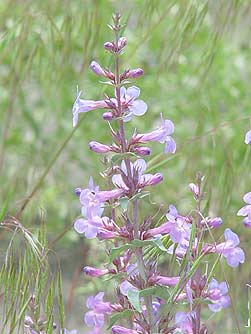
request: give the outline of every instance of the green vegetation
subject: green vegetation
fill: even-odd
[[[244,134],[250,127],[251,104],[250,93],[251,58],[250,31],[251,3],[247,0],[173,0],[167,1],[146,0],[128,1],[96,0],[54,1],[4,0],[0,4],[0,150],[0,219],[4,228],[0,235],[1,272],[0,283],[5,284],[7,273],[20,284],[20,275],[29,275],[30,267],[24,266],[23,271],[16,272],[12,267],[11,260],[14,255],[19,267],[30,257],[37,268],[43,264],[49,270],[48,257],[53,268],[58,267],[55,256],[45,251],[46,261],[40,247],[46,250],[45,241],[61,261],[68,322],[72,328],[81,326],[84,309],[83,295],[97,290],[96,282],[81,275],[81,269],[91,257],[98,264],[104,260],[103,245],[83,240],[72,230],[72,223],[79,213],[79,204],[73,191],[76,187],[87,185],[89,176],[101,169],[100,160],[88,148],[88,142],[94,139],[106,143],[106,124],[96,120],[102,113],[91,112],[81,117],[78,128],[73,130],[71,110],[78,85],[83,92],[83,98],[102,98],[105,92],[110,92],[110,88],[104,85],[102,90],[94,84],[99,80],[87,69],[92,59],[109,68],[112,60],[100,46],[112,36],[107,26],[113,12],[119,9],[127,25],[124,32],[129,40],[124,67],[141,66],[146,74],[136,83],[142,90],[142,99],[148,103],[148,116],[143,123],[139,117],[129,126],[132,132],[135,126],[142,132],[148,131],[158,124],[160,111],[174,122],[177,153],[173,156],[163,156],[160,145],[152,145],[156,156],[149,157],[149,171],[157,169],[164,174],[165,182],[156,188],[154,198],[145,201],[144,211],[156,211],[158,206],[152,203],[163,203],[165,210],[171,202],[178,207],[180,212],[187,213],[193,209],[192,198],[186,185],[194,179],[196,172],[201,171],[206,178],[207,197],[205,204],[212,216],[221,216],[226,225],[239,233],[242,245],[246,253],[246,264],[234,272],[221,266],[221,276],[231,282],[232,309],[211,319],[212,327],[221,333],[220,327],[216,325],[220,318],[228,334],[242,332],[248,318],[248,294],[246,286],[250,275],[248,263],[251,259],[249,250],[250,230],[245,229],[236,213],[242,205],[242,195],[249,190],[251,149],[244,144]],[[11,217],[15,217],[18,222],[33,234],[31,238],[39,249],[38,254],[33,254],[34,244],[18,241],[24,250],[19,254],[6,253],[10,240],[5,228]],[[15,312],[7,321],[16,324],[24,315],[21,311],[29,297],[27,293],[27,298],[20,301]],[[43,222],[46,224],[47,235],[38,244],[36,238]],[[51,297],[48,287],[48,296],[41,296],[50,311]],[[55,269],[55,279],[50,284],[58,285],[59,275]],[[6,307],[11,307],[11,301],[16,298],[14,291]],[[60,285],[54,293],[60,296]],[[102,177],[95,181],[102,185]],[[0,304],[5,297],[0,294]],[[35,275],[45,275],[39,271]]]

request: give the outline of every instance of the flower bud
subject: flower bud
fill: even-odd
[[[194,194],[194,195],[196,199],[199,195],[199,190],[198,186],[193,183],[190,183],[188,186],[191,192]]]
[[[79,197],[81,193],[82,189],[80,188],[76,188],[74,191],[77,196]]]
[[[104,44],[104,48],[109,51],[114,51],[114,44],[110,42],[105,42]]]
[[[135,153],[141,156],[145,156],[150,155],[151,151],[149,147],[135,147],[134,150]]]
[[[89,144],[90,150],[94,151],[92,152],[101,153],[106,153],[111,151],[111,148],[109,146],[99,143],[95,141],[91,141]]]
[[[137,69],[133,69],[129,71],[128,70],[127,77],[128,78],[137,78],[141,76],[142,74],[143,76],[143,70],[140,68],[135,68]]]
[[[127,40],[126,37],[121,37],[120,39],[119,37],[118,44],[118,49],[119,51],[124,48],[127,44]]]
[[[89,276],[94,277],[99,277],[105,275],[109,273],[109,270],[108,269],[104,269],[104,270],[88,266],[87,266],[83,268],[84,273]]]
[[[92,61],[90,65],[91,70],[97,75],[100,76],[106,76],[106,74],[104,70],[96,61]]]
[[[107,121],[109,121],[113,119],[113,115],[112,112],[107,112],[103,113],[103,119]]]
[[[163,177],[161,173],[156,173],[156,174],[149,176],[151,177],[145,178],[146,179],[142,182],[141,182],[140,186],[142,187],[147,186],[151,186],[155,185],[159,183],[163,180]]]
[[[112,239],[117,236],[116,235],[115,233],[111,231],[105,230],[101,229],[103,230],[99,230],[97,235],[99,239],[105,240]]]

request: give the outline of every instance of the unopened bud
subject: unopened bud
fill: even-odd
[[[121,37],[120,39],[119,37],[118,43],[118,47],[119,51],[123,49],[127,44],[127,40],[126,37]]]
[[[110,42],[105,42],[104,44],[104,48],[109,51],[114,51],[114,44]]]
[[[107,121],[109,121],[113,119],[113,113],[111,112],[107,112],[103,113],[103,119]]]
[[[74,191],[77,196],[79,197],[81,193],[82,189],[80,188],[76,188]]]
[[[191,192],[194,194],[194,195],[196,199],[199,195],[199,188],[196,184],[192,183],[191,182],[188,186]]]
[[[127,77],[128,78],[137,78],[141,76],[142,74],[143,76],[143,70],[140,68],[135,68],[137,69],[133,69],[129,71],[128,70]]]
[[[91,141],[89,144],[90,149],[94,152],[99,153],[106,153],[111,151],[111,148],[109,146],[99,143],[95,141]]]
[[[90,65],[91,70],[97,75],[100,76],[106,76],[106,74],[104,70],[96,61],[92,61]]]
[[[151,151],[149,147],[135,147],[134,150],[134,152],[141,156],[145,156],[150,155]]]
[[[84,273],[89,276],[94,277],[99,277],[105,275],[109,273],[109,270],[108,269],[104,269],[104,270],[88,266],[87,266],[83,268]]]

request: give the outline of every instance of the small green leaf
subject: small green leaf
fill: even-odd
[[[123,251],[124,251],[130,248],[130,244],[124,244],[124,245],[117,247],[111,249],[110,252],[110,263]]]
[[[107,330],[109,330],[118,320],[127,318],[131,317],[134,313],[134,311],[132,310],[127,309],[122,312],[117,313],[113,314],[110,318],[109,326],[108,326]]]
[[[127,296],[130,302],[135,309],[140,313],[142,312],[141,308],[139,291],[137,290],[128,290]]]

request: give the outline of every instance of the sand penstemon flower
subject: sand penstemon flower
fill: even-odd
[[[218,242],[214,240],[210,243],[205,241],[205,236],[223,224],[222,218],[205,216],[200,206],[204,196],[202,189],[203,177],[198,173],[195,183],[190,183],[189,187],[195,201],[195,208],[190,215],[181,214],[174,205],[170,205],[168,210],[156,220],[156,215],[139,217],[140,205],[144,197],[149,195],[150,186],[156,186],[164,180],[160,171],[153,174],[147,173],[147,162],[141,157],[147,157],[151,152],[150,148],[144,145],[154,141],[165,145],[164,152],[175,154],[176,144],[173,138],[174,126],[172,121],[161,116],[161,125],[148,133],[141,133],[136,129],[131,138],[127,137],[125,131],[126,122],[131,121],[134,116],[143,116],[148,110],[147,103],[139,99],[140,88],[131,84],[127,87],[128,79],[135,79],[144,74],[143,70],[138,68],[121,72],[118,58],[127,45],[127,38],[118,36],[121,30],[120,15],[116,13],[113,17],[113,23],[110,27],[114,33],[114,40],[105,43],[104,48],[114,56],[114,72],[105,69],[94,60],[89,67],[98,76],[107,77],[109,86],[114,86],[114,96],[106,95],[104,99],[99,101],[83,100],[78,95],[73,107],[73,125],[77,124],[78,114],[96,109],[105,109],[102,118],[108,124],[112,140],[112,144],[100,143],[94,139],[88,144],[92,152],[105,155],[105,170],[102,174],[107,183],[107,190],[102,190],[90,180],[88,188],[78,188],[74,191],[80,200],[82,216],[74,222],[74,229],[88,238],[97,238],[101,240],[109,240],[107,252],[110,262],[103,268],[96,268],[88,265],[84,269],[86,275],[100,279],[104,276],[116,277],[116,304],[102,301],[105,293],[101,292],[88,298],[86,305],[88,310],[84,317],[86,325],[93,328],[92,333],[101,333],[105,323],[105,319],[113,316],[110,327],[113,334],[151,334],[162,333],[207,334],[207,328],[202,319],[202,308],[207,304],[211,312],[217,312],[230,305],[227,282],[219,282],[213,277],[208,277],[210,263],[205,264],[203,260],[209,255],[225,258],[229,266],[235,267],[244,262],[244,252],[239,246],[239,237],[228,228],[224,231],[225,242]],[[177,259],[177,268],[171,273],[169,266],[164,273],[160,272],[159,255],[170,256]],[[248,205],[240,210],[238,214],[249,217],[249,195],[243,199]],[[174,314],[173,305],[184,307],[184,302],[188,307],[187,312],[179,311]],[[163,316],[162,309],[166,304],[171,311]],[[128,320],[127,324],[123,321],[125,316]]]

